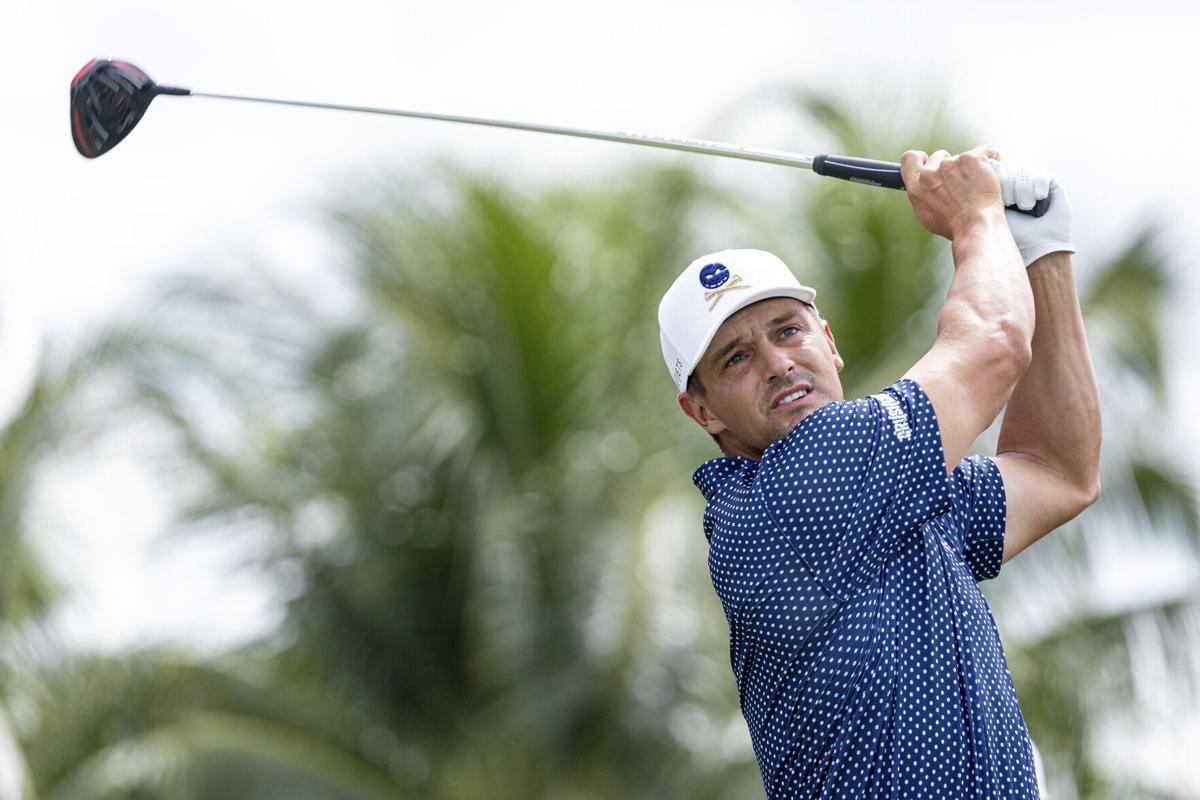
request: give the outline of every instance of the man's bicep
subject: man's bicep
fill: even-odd
[[[960,462],[976,439],[995,419],[1012,390],[1011,371],[1002,359],[988,359],[982,354],[951,341],[938,341],[904,376],[918,383],[930,399],[938,420],[946,469],[948,473]]]
[[[1003,558],[1005,562],[1047,534],[1073,518],[1079,511],[1079,488],[1063,476],[1024,454],[1012,452],[996,455],[994,459],[1002,476],[1007,497],[1007,513]]]

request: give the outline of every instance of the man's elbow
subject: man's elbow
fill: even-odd
[[[994,331],[991,335],[1013,374],[1013,384],[1021,377],[1032,362],[1032,344],[1033,326],[1028,322],[1013,315],[1006,315],[996,320]]]
[[[961,346],[976,366],[998,377],[1002,375],[1009,377],[1014,385],[1032,361],[1032,341],[1034,330],[1034,320],[1032,314],[1023,314],[1018,308],[998,308],[982,309],[968,302],[948,300],[939,319],[938,338]]]
[[[1101,485],[1098,475],[1093,478],[1086,479],[1076,483],[1072,488],[1069,499],[1069,514],[1068,519],[1074,519],[1099,500],[1101,493]]]
[[[1101,478],[1101,436],[1098,418],[1097,423],[1093,428],[1087,444],[1083,451],[1083,468],[1078,472],[1079,478],[1077,482],[1080,488],[1081,512],[1097,502],[1100,498],[1102,493]]]
[[[1051,532],[1074,520],[1099,499],[1101,490],[1098,480],[1093,483],[1070,483],[1064,486],[1060,486],[1052,502],[1048,502],[1048,506],[1054,509],[1050,516],[1051,522],[1045,531]]]
[[[1005,387],[1000,405],[1006,403],[1010,393],[1029,366],[1032,360],[1031,329],[1022,320],[1006,315],[993,320],[978,331],[975,349],[982,366],[987,365],[979,374],[991,374],[993,385]]]
[[[1082,487],[1081,496],[1081,504],[1080,512],[1094,504],[1098,501],[1102,493],[1101,483],[1098,476],[1094,480]]]

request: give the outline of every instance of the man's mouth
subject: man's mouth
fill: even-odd
[[[802,400],[809,394],[810,389],[806,387],[798,387],[792,389],[785,394],[777,397],[771,406],[771,410],[784,408],[798,404]]]

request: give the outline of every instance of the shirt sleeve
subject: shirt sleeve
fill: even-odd
[[[996,577],[1002,565],[1006,519],[1006,494],[999,468],[993,459],[985,456],[974,456],[963,459],[952,473],[953,512],[962,535],[962,552],[964,560],[978,582]]]
[[[808,569],[833,595],[848,599],[881,568],[900,543],[927,521],[952,509],[938,422],[929,398],[915,381],[902,380],[880,393],[859,400],[826,404],[797,425],[787,437],[772,444],[764,454],[759,474],[765,505]]]

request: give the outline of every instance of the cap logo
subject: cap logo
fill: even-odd
[[[727,267],[720,263],[710,263],[701,269],[699,275],[699,281],[703,288],[710,290],[717,289],[730,279],[730,273]]]
[[[708,311],[713,311],[721,298],[728,292],[743,289],[751,288],[749,284],[743,283],[743,278],[739,275],[733,275],[731,280],[725,285],[720,288],[704,292],[704,300],[709,303]]]

